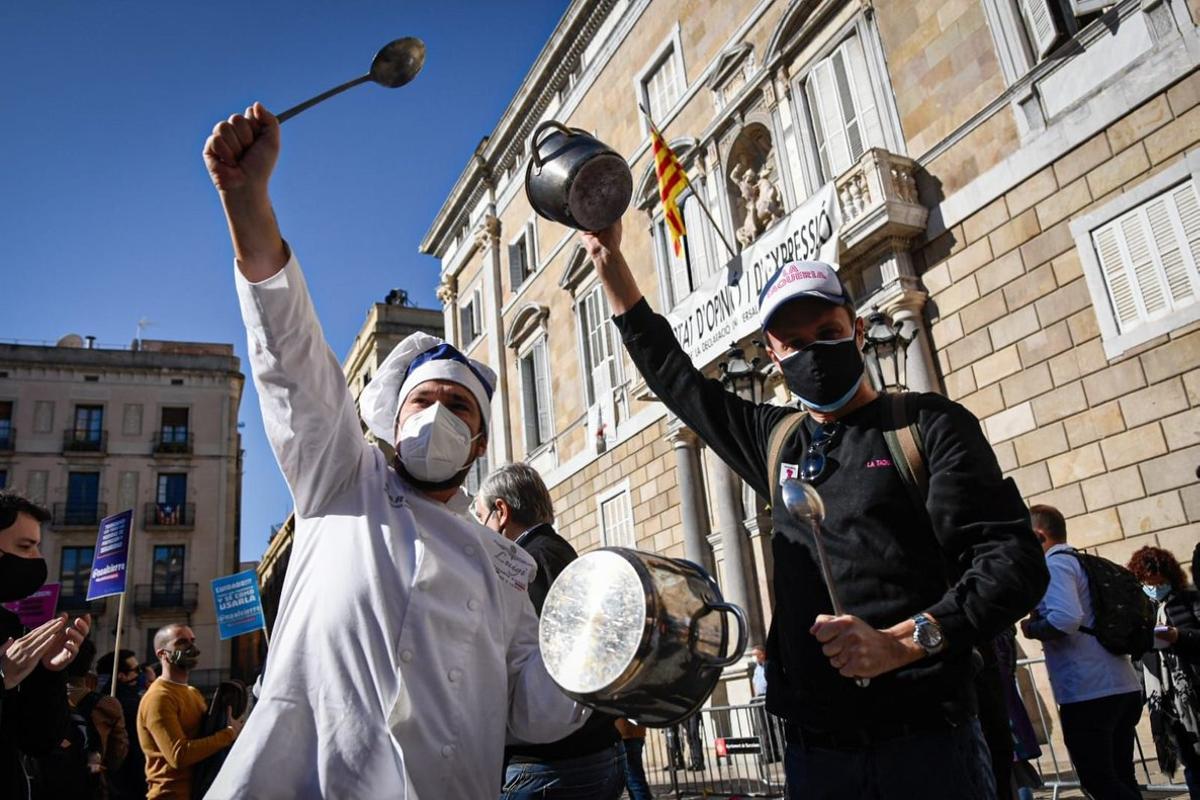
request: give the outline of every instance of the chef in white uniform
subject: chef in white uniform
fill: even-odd
[[[580,725],[586,713],[551,682],[537,646],[537,620],[525,588],[537,567],[523,551],[467,516],[461,485],[472,461],[485,451],[494,373],[434,337],[416,333],[395,348],[360,399],[363,419],[375,435],[396,443],[398,458],[392,464],[362,436],[359,418],[339,365],[323,338],[297,259],[282,241],[266,189],[279,149],[279,124],[260,104],[219,124],[205,146],[205,159],[226,211],[236,258],[235,279],[266,431],[296,503],[295,536],[260,699],[207,798],[326,798],[410,800],[492,800],[499,795],[505,739],[554,742]]]

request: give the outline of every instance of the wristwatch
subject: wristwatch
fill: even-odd
[[[915,624],[912,640],[924,650],[927,656],[937,655],[945,648],[945,638],[939,625],[923,613],[919,613],[912,618]]]

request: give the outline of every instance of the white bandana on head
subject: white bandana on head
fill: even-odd
[[[364,389],[359,400],[360,413],[369,430],[379,439],[394,444],[395,425],[402,402],[416,386],[430,380],[445,380],[457,383],[470,391],[477,400],[486,431],[490,421],[490,403],[496,380],[495,374],[487,365],[467,357],[440,338],[419,331],[407,337],[395,347],[381,365],[378,372]]]

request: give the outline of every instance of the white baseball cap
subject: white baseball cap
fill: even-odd
[[[800,297],[814,297],[836,305],[845,305],[854,310],[853,298],[842,282],[834,265],[816,261],[794,261],[786,263],[767,281],[759,295],[759,322],[762,329],[766,330],[774,314],[785,304]]]

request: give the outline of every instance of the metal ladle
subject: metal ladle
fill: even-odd
[[[413,37],[404,37],[388,43],[375,55],[368,73],[331,89],[287,110],[277,115],[277,120],[282,123],[303,111],[354,86],[371,81],[388,88],[400,87],[411,81],[422,69],[425,57],[425,45],[420,39]]]
[[[821,496],[811,484],[794,478],[788,478],[781,483],[781,495],[784,506],[793,519],[799,524],[809,526],[814,539],[820,570],[828,591],[835,616],[842,616],[845,612],[835,588],[829,559],[823,540],[821,525],[825,516],[825,508]],[[869,686],[869,678],[855,678],[857,686],[864,687]]]

